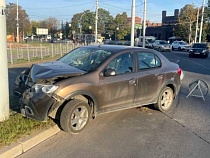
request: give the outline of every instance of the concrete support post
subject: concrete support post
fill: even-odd
[[[0,3],[0,36],[1,34],[0,43],[0,77],[0,88],[1,86],[0,95],[0,122],[2,122],[8,119],[9,117],[9,91],[8,74],[8,66],[7,51],[6,34],[6,19],[5,10],[6,6],[5,4],[5,0],[1,0]]]

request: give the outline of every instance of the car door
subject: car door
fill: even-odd
[[[131,53],[127,52],[115,57],[115,58],[110,61],[104,69],[102,73],[104,74],[99,77],[99,93],[100,97],[99,102],[100,107],[99,108],[100,111],[106,110],[110,110],[122,108],[125,108],[132,105],[133,104],[135,84],[136,80],[134,78],[134,68],[133,57],[133,53]],[[109,69],[113,70],[117,73],[114,75],[106,76],[105,77],[104,72]]]
[[[158,56],[151,52],[145,52],[147,51],[143,52],[139,52],[135,55],[137,55],[138,65],[137,63],[138,66],[136,74],[137,78],[137,85],[135,90],[135,94],[134,103],[144,105],[152,103],[155,97],[157,96],[161,86],[162,86],[164,79],[164,75],[161,71],[161,61],[158,57]]]

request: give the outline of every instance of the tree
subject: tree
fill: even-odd
[[[130,27],[128,25],[127,20],[127,16],[126,12],[121,13],[123,14],[117,14],[114,20],[114,22],[111,28],[112,28],[114,34],[116,34],[116,38],[120,40],[122,39],[130,33]]]
[[[45,28],[48,29],[48,33],[53,35],[58,31],[56,30],[60,29],[59,24],[59,20],[58,20],[55,18],[51,17],[40,21],[40,26],[41,28]]]
[[[17,29],[17,5],[12,3],[8,3],[10,4],[6,6],[6,14],[7,20],[6,18],[7,28],[7,34],[17,34],[16,27]],[[27,33],[30,29],[30,23],[29,18],[25,10],[23,10],[21,6],[18,6],[19,13],[18,17],[19,21],[19,28],[20,34],[25,35],[23,34],[27,34]]]
[[[195,27],[197,12],[193,5],[189,4],[186,5],[181,9],[180,14],[178,19],[178,23],[175,28],[175,35],[181,37],[183,40],[188,41],[188,40],[192,41],[194,38]],[[190,31],[191,29],[191,33]]]

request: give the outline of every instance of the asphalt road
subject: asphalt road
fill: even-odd
[[[206,59],[202,58],[189,58],[187,52],[182,52],[175,51],[171,52],[164,52],[163,54],[172,61],[180,60],[178,63],[185,73],[185,76],[180,93],[173,105],[174,106],[173,110],[165,114],[150,108],[131,109],[102,115],[91,121],[84,131],[78,135],[74,135],[61,132],[18,157],[21,158],[26,158],[30,157],[37,158],[52,158],[89,157],[93,158],[114,157],[124,157],[159,158],[184,158],[188,157],[193,158],[205,158],[210,157],[209,153],[210,149],[210,95],[205,96],[205,102],[202,98],[189,96],[187,99],[186,97],[189,92],[188,86],[191,82],[198,79],[202,79],[210,85],[210,57]],[[13,75],[19,71],[19,69],[10,70],[10,74]]]

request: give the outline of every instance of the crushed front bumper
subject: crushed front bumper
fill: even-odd
[[[37,93],[30,91],[30,88],[23,93],[21,98],[20,99],[21,106],[20,108],[22,115],[23,115],[30,118],[41,121],[46,121],[48,117],[48,113],[49,113],[51,107],[56,105],[57,106],[62,103],[58,101],[54,98],[49,96],[46,94],[42,92],[43,93]]]

